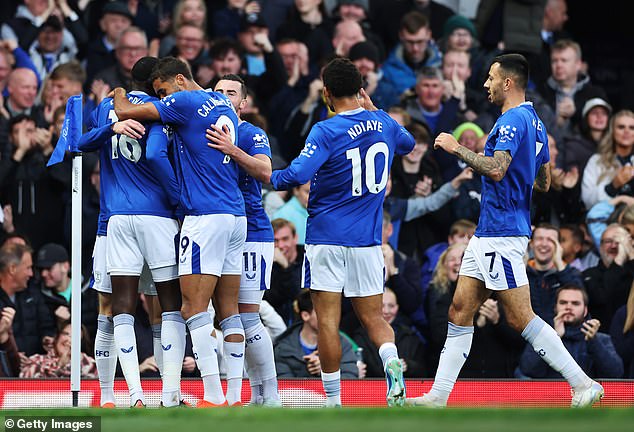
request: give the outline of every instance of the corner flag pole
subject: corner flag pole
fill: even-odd
[[[82,94],[71,96],[67,102],[64,123],[57,144],[47,164],[49,166],[63,161],[66,152],[70,151],[72,155],[72,176],[71,180],[72,194],[71,249],[71,346],[71,387],[73,408],[78,406],[81,383],[81,298],[82,276],[81,270],[82,232],[82,154],[78,152],[77,145],[82,132]]]
[[[82,274],[81,272],[82,244],[82,162],[83,158],[81,153],[74,153],[72,160],[72,212],[71,257],[72,261],[71,278],[72,282],[71,305],[71,326],[72,332],[71,341],[71,386],[73,407],[77,407],[81,385],[81,302]]]

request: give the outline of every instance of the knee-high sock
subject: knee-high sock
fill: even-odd
[[[141,400],[145,405],[145,401],[141,385],[140,378],[139,365],[134,326],[134,316],[127,314],[114,315],[114,337],[122,370],[128,386],[130,394],[130,404],[133,405],[137,400]]]
[[[262,323],[258,313],[241,313],[240,316],[245,330],[245,340],[246,344],[245,353],[245,361],[247,365],[247,370],[253,391],[254,385],[262,385],[262,396],[264,400],[279,400],[277,384],[277,379],[272,341],[269,334]]]
[[[204,387],[204,400],[218,405],[224,403],[225,399],[222,389],[219,374],[219,368],[217,354],[217,340],[212,334],[214,329],[210,314],[206,311],[197,314],[188,319],[186,323],[189,329],[192,340],[193,350],[197,365],[200,371]]]
[[[340,385],[340,377],[341,375],[340,370],[330,373],[325,373],[322,369],[321,374],[322,382],[327,399],[326,402],[326,407],[341,406]]]
[[[116,370],[117,358],[117,350],[114,340],[114,326],[112,317],[99,314],[98,318],[97,329],[95,340],[95,358],[98,374],[101,392],[100,404],[111,403],[115,403],[114,389],[114,378]]]
[[[445,344],[440,356],[439,364],[433,386],[429,393],[431,397],[446,403],[458,376],[469,354],[473,337],[474,327],[470,326],[465,327],[455,325],[449,321],[447,337]]]
[[[151,329],[152,327],[153,343],[153,352],[157,366],[158,366],[160,376],[163,377],[163,354],[161,346],[161,324],[152,324]]]
[[[182,365],[185,351],[186,335],[186,324],[179,311],[174,311],[170,312],[163,312],[162,317],[161,338],[161,342],[163,354],[163,382],[162,399],[163,405],[167,407],[179,405],[181,397],[180,392]]]
[[[547,324],[540,317],[535,316],[529,323],[523,331],[522,336],[532,345],[534,350],[555,370],[560,373],[569,383],[573,389],[578,390],[588,388],[592,383],[592,381],[579,366],[565,347],[554,329]]]
[[[244,356],[245,348],[244,337],[245,333],[239,315],[233,315],[226,318],[219,323],[224,337],[224,357],[227,368],[227,387],[226,398],[229,406],[241,401],[241,395],[242,379],[244,367]],[[231,335],[240,335],[243,341],[237,342],[228,342],[227,339]]]

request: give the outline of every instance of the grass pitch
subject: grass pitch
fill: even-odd
[[[373,432],[415,432],[420,431],[481,432],[503,431],[516,432],[539,432],[634,431],[634,409],[586,409],[582,410],[560,409],[459,409],[430,410],[415,408],[390,409],[384,408],[302,409],[244,408],[200,409],[148,409],[144,410],[120,409],[113,410],[93,409],[63,409],[0,411],[3,425],[1,430],[14,431],[18,429],[5,429],[5,416],[97,416],[101,418],[101,430],[107,432],[133,431],[138,432],[196,432],[200,431],[245,432],[348,432],[352,431]]]

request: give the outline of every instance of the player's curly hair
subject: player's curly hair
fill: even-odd
[[[175,57],[169,56],[160,59],[154,68],[150,77],[149,81],[152,82],[157,79],[164,81],[168,81],[175,78],[179,73],[189,80],[193,80],[192,72],[187,63]]]
[[[353,63],[348,58],[335,58],[326,65],[322,74],[324,86],[328,89],[331,95],[335,98],[354,96],[358,93],[362,85],[363,79],[359,71]]]

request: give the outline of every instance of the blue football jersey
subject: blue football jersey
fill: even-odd
[[[123,135],[113,134],[107,140],[102,140],[100,156],[102,193],[105,199],[109,215],[150,215],[166,217],[173,217],[174,207],[170,202],[169,196],[148,161],[146,156],[149,146],[167,147],[168,135],[161,124],[155,123],[146,126],[146,132],[142,138],[138,140]],[[96,123],[98,127],[105,127],[110,130],[111,124],[118,121],[112,99],[108,98],[101,102],[96,110]],[[131,103],[140,104],[157,100],[142,92],[128,92],[128,99]]]
[[[531,236],[530,205],[535,178],[540,167],[549,161],[548,139],[546,130],[530,102],[526,102],[516,107],[508,110],[499,117],[488,136],[485,147],[485,156],[493,156],[495,151],[508,151],[513,158],[503,179],[498,182],[482,175],[481,213],[475,235],[482,237]]]
[[[408,154],[413,148],[415,143],[412,135],[382,111],[367,111],[360,108],[342,113],[314,125],[309,134],[302,152],[286,169],[272,172],[271,182],[276,189],[285,189],[311,181],[308,209],[306,244],[325,244],[358,247],[381,245],[383,202],[390,168],[395,154]]]
[[[173,127],[176,161],[179,166],[180,203],[186,215],[220,214],[245,215],[243,196],[238,185],[238,165],[232,160],[221,152],[208,146],[205,131],[212,124],[227,125],[237,140],[238,119],[229,99],[219,93],[202,90],[177,92],[153,103],[157,109],[163,122]]]
[[[274,235],[270,220],[264,210],[262,203],[262,186],[260,182],[246,173],[241,167],[239,170],[239,186],[244,198],[245,210],[247,218],[247,242],[274,242]],[[248,122],[240,122],[238,129],[238,145],[240,149],[251,156],[262,154],[271,158],[271,152],[268,138],[265,132],[261,129]]]

